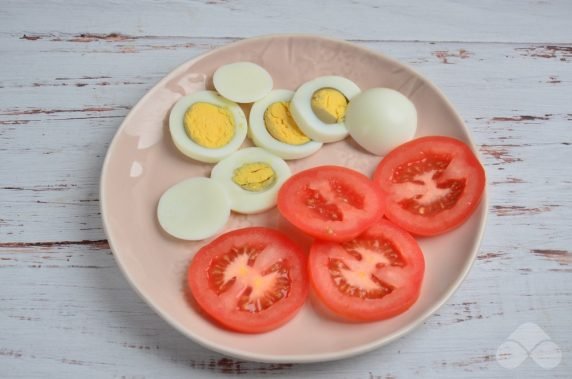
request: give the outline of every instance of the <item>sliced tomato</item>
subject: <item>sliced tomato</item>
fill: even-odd
[[[386,206],[385,217],[411,233],[424,236],[432,236],[447,232],[461,225],[474,211],[480,202],[485,187],[485,173],[483,167],[469,147],[459,140],[442,136],[431,136],[413,140],[397,147],[384,157],[376,169],[373,179],[386,194]]]
[[[385,220],[380,220],[360,236],[348,242],[338,243],[317,240],[312,245],[309,257],[309,270],[311,284],[319,300],[334,313],[346,319],[358,321],[371,321],[389,318],[404,312],[413,305],[418,298],[424,274],[425,264],[423,255],[415,239],[405,231]]]
[[[309,235],[320,239],[334,241],[344,241],[354,238],[383,216],[383,199],[381,193],[368,177],[359,172],[344,167],[334,166],[321,166],[302,171],[294,175],[284,183],[278,195],[278,207],[282,215],[291,223]]]
[[[294,317],[305,301],[309,288],[306,265],[307,255],[293,242],[277,230],[261,227],[250,227],[229,232],[220,236],[199,250],[191,262],[188,272],[188,285],[195,300],[206,313],[225,327],[236,331],[248,333],[258,333],[275,329]]]

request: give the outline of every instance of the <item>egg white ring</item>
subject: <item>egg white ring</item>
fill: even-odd
[[[231,209],[239,213],[246,214],[250,214],[262,212],[276,206],[278,192],[283,184],[291,175],[291,170],[287,163],[282,159],[259,147],[243,148],[223,160],[214,166],[211,172],[211,178],[222,184],[227,191],[230,202]],[[245,164],[260,162],[269,164],[275,172],[276,178],[275,182],[267,189],[259,192],[249,191],[242,188],[233,181],[234,171]]]
[[[312,109],[311,102],[313,94],[320,89],[331,88],[341,92],[346,98],[349,101],[360,92],[360,89],[355,83],[348,79],[340,76],[322,76],[305,83],[296,90],[294,95],[290,104],[290,110],[293,117],[300,128],[307,136],[316,141],[327,143],[342,140],[348,135],[348,131],[343,121],[335,124],[328,124],[319,119]]]
[[[306,157],[315,153],[322,147],[322,143],[311,140],[306,143],[298,145],[290,144],[281,141],[273,137],[267,130],[264,117],[266,111],[271,104],[278,102],[290,102],[294,93],[293,91],[285,90],[273,90],[266,96],[254,104],[251,109],[249,117],[249,135],[255,145],[264,148],[274,154],[284,159],[298,159]]]
[[[159,223],[165,232],[177,238],[187,240],[201,240],[212,236],[221,231],[229,219],[231,210],[227,190],[218,182],[209,178],[199,177],[194,177],[182,181],[172,186],[162,194],[157,207],[157,216]]]
[[[240,147],[246,138],[247,130],[247,123],[245,115],[243,111],[238,104],[224,98],[213,91],[198,91],[185,96],[178,100],[171,110],[169,118],[169,127],[172,139],[176,147],[184,154],[189,157],[202,162],[211,163],[217,162],[229,155]],[[198,102],[204,102],[228,109],[232,114],[234,121],[234,135],[229,143],[219,148],[209,148],[202,146],[195,142],[187,135],[184,125],[184,117],[185,113],[190,106]]]

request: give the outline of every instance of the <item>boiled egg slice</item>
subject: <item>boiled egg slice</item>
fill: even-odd
[[[335,142],[343,139],[347,136],[348,131],[345,125],[345,113],[349,101],[360,92],[359,87],[350,80],[339,76],[323,76],[305,83],[296,90],[294,95],[290,104],[290,110],[294,119],[300,128],[307,136],[316,141],[323,142]]]
[[[284,159],[297,159],[306,157],[321,149],[322,143],[313,141],[302,132],[292,117],[289,109],[290,101],[294,93],[293,91],[285,90],[273,90],[266,96],[254,104],[251,109],[249,117],[249,135],[255,144]]]
[[[356,96],[350,101],[346,114],[346,125],[352,138],[367,151],[377,155],[385,155],[397,146],[410,140],[414,137],[417,127],[417,112],[415,106],[406,96],[395,90],[387,88],[373,88],[364,91]]]
[[[271,90],[273,86],[273,80],[270,74],[263,67],[251,62],[236,62],[219,67],[215,72],[213,76],[213,83],[215,88],[221,95],[230,100],[240,103],[249,103],[257,101],[267,95]]]
[[[158,221],[163,229],[172,236],[186,240],[201,240],[213,236],[222,230],[230,215],[230,200],[226,190],[222,184],[212,179],[201,177],[196,177],[182,181],[169,188],[160,198],[157,210]]]
[[[277,194],[283,183],[292,175],[287,163],[280,158],[259,147],[243,148],[221,161],[212,168],[211,178],[224,186],[228,194],[231,209],[239,213],[248,214],[261,212],[276,206]]]
[[[174,106],[170,112],[169,121],[170,134],[175,145],[181,152],[191,158],[204,162],[210,163],[217,162],[238,149],[245,139],[247,132],[247,123],[245,115],[241,108],[235,103],[220,96],[215,91],[198,91],[182,97]]]

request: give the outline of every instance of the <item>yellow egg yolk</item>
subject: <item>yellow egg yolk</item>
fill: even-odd
[[[276,174],[269,164],[261,162],[257,162],[253,163],[247,163],[234,170],[234,174],[232,179],[235,184],[248,191],[256,192],[260,192],[270,187],[276,180]]]
[[[187,135],[196,143],[207,148],[219,148],[224,146],[230,142],[234,135],[235,126],[234,125],[234,118],[232,114],[228,109],[204,102],[198,102],[189,107],[184,116],[184,125]]]
[[[315,92],[312,97],[311,104],[312,110],[320,120],[327,124],[334,124],[343,121],[347,107],[348,101],[344,95],[336,89],[328,88],[324,88]]]
[[[264,115],[264,120],[266,128],[273,137],[279,141],[293,145],[300,145],[309,142],[310,140],[299,128],[293,119],[289,110],[289,102],[275,102],[268,107]]]

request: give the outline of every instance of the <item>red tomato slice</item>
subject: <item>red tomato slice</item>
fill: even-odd
[[[458,227],[472,214],[480,202],[485,184],[485,173],[483,167],[468,146],[456,139],[440,136],[433,136],[416,139],[395,148],[381,161],[376,170],[373,179],[387,195],[385,216],[397,225],[414,234],[426,236],[438,235]]]
[[[294,175],[285,182],[279,192],[277,205],[282,215],[291,223],[306,233],[319,239],[334,241],[344,241],[356,237],[376,221],[383,216],[383,204],[382,195],[370,179],[361,173],[344,167],[334,166],[322,166],[305,170]]]
[[[236,331],[248,333],[259,333],[274,329],[291,320],[305,301],[309,289],[306,265],[307,255],[293,242],[280,232],[262,227],[250,227],[229,232],[220,236],[199,250],[193,259],[188,271],[188,285],[195,300],[206,313],[225,327]]]
[[[415,239],[405,231],[385,220],[380,220],[360,236],[348,242],[338,243],[323,241],[314,241],[309,256],[309,270],[311,283],[319,300],[334,313],[346,319],[358,321],[375,321],[395,316],[405,311],[413,305],[418,298],[424,274],[425,264],[423,255]]]

